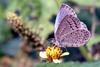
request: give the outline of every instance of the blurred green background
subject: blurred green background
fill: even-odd
[[[34,63],[33,64],[38,66],[36,67],[62,67],[60,66],[65,67],[100,67],[100,0],[0,0],[0,58],[2,59],[4,55],[11,56],[12,56],[14,59],[17,54],[17,53],[20,48],[18,44],[22,41],[16,32],[15,33],[7,23],[6,18],[6,13],[9,12],[14,12],[22,18],[27,25],[29,27],[30,27],[33,32],[37,32],[35,31],[42,29],[39,33],[40,36],[44,41],[53,37],[54,37],[53,35],[55,20],[57,12],[58,11],[61,4],[64,3],[68,4],[69,5],[75,10],[77,14],[79,19],[85,23],[93,35],[87,44],[87,45],[84,46],[79,48],[67,48],[70,53],[72,53],[72,54],[64,58],[65,63],[58,64],[46,63],[45,64],[39,61],[37,62],[33,60]],[[82,62],[84,63],[79,63]],[[41,64],[36,64],[39,63]]]

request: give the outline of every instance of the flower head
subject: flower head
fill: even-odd
[[[21,17],[16,15],[16,13],[10,12],[8,12],[7,15],[7,19],[8,23],[14,31],[16,31],[23,39],[24,41],[25,39],[25,44],[27,44],[31,45],[32,48],[38,51],[45,49],[44,48],[44,44],[46,44],[41,42],[41,37],[37,34],[33,32],[30,28],[31,27],[29,27],[25,24],[24,23],[24,22]]]
[[[46,47],[48,48],[44,51],[42,51],[39,53],[40,57],[45,58],[51,62],[57,63],[61,63],[63,61],[60,59],[62,56],[69,55],[69,52],[66,52],[62,53],[62,50],[58,47],[53,46],[51,47]]]

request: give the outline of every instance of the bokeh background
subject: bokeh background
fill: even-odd
[[[100,0],[0,0],[0,67],[26,67],[52,67],[73,67],[100,67]],[[59,8],[62,3],[65,3],[69,5],[74,9],[78,16],[78,18],[86,24],[88,28],[91,32],[92,36],[88,43],[84,46],[77,48],[67,48],[67,51],[70,52],[70,55],[64,57],[64,63],[57,64],[51,63],[47,63],[43,61],[42,62],[38,56],[38,52],[33,50],[33,51],[25,53],[21,53],[22,51],[21,47],[20,47],[23,40],[7,23],[6,18],[6,13],[9,12],[13,12],[15,13],[22,18],[27,25],[28,26],[30,27],[32,31],[38,33],[41,38],[42,41],[50,41],[50,39],[54,37],[53,30],[54,32],[54,26],[57,12]],[[29,56],[26,57],[27,53]]]

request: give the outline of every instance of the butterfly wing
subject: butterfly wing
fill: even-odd
[[[81,23],[81,28],[83,28],[87,29],[87,27],[83,22],[79,22]]]
[[[68,34],[61,37],[60,36],[60,40],[59,43],[63,46],[61,47],[66,47],[64,46],[69,47],[80,47],[82,45],[87,44],[85,43],[89,40],[90,36],[90,32],[86,29],[82,28],[84,29],[81,28],[79,29],[74,31]]]
[[[61,40],[61,37],[70,33],[74,31],[75,30],[79,29],[81,26],[81,24],[78,18],[74,17],[71,15],[66,15],[61,22],[58,27],[57,31],[55,33],[55,38],[58,42],[58,44]]]
[[[55,28],[54,32],[56,32],[60,23],[65,16],[67,15],[71,15],[75,17],[77,17],[77,16],[74,10],[69,6],[65,4],[62,4],[57,15],[55,26]]]
[[[58,27],[57,31],[55,32],[55,36],[61,36],[65,34],[66,33],[67,34],[71,32],[80,28],[81,26],[80,20],[78,18],[74,17],[71,15],[66,15],[61,22]]]
[[[71,15],[66,15],[62,20],[58,27],[58,28],[55,34],[55,39],[58,41],[56,42],[60,44],[57,44],[58,46],[63,47],[67,46],[68,47],[78,47],[85,44],[89,39],[90,37],[90,33],[87,28],[85,24],[78,19],[78,18]]]
[[[55,26],[54,35],[55,35],[56,45],[57,45],[61,47],[66,47],[64,46],[71,47],[78,47],[85,44],[89,39],[90,37],[90,33],[87,28],[85,24],[78,19],[77,16],[72,8],[68,6],[69,5],[62,4],[60,9],[57,15]]]

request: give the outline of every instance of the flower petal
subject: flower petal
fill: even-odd
[[[53,59],[53,62],[56,63],[61,63],[62,61],[62,59]]]
[[[69,55],[69,52],[66,52],[62,53],[61,57],[64,56]]]
[[[47,56],[45,51],[41,51],[39,54],[40,57],[43,58],[47,58]]]

